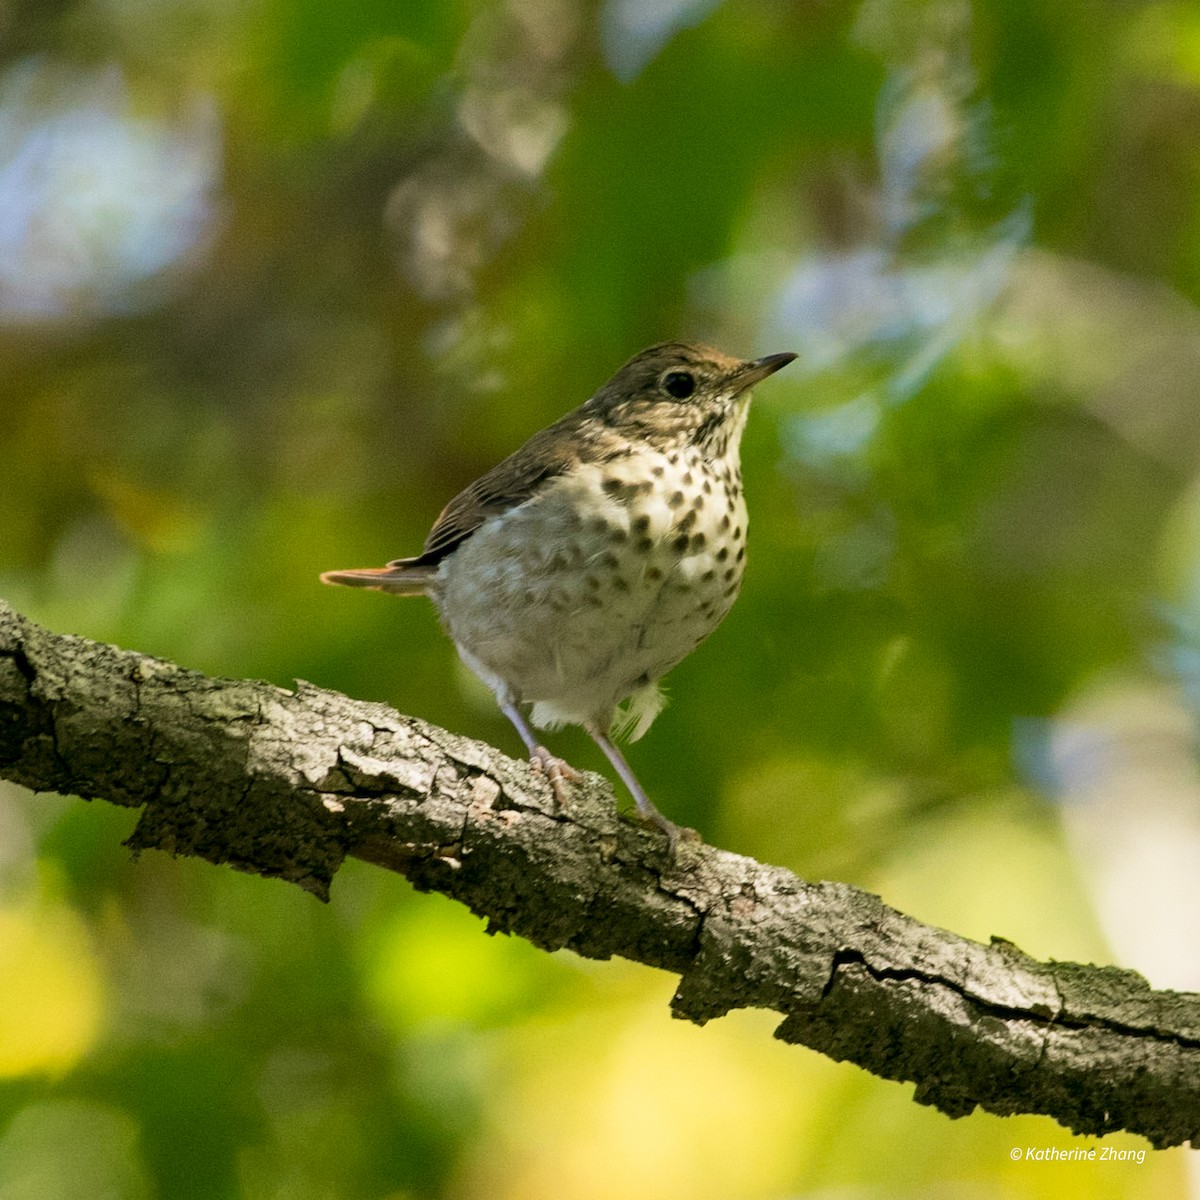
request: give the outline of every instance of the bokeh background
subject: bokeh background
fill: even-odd
[[[518,750],[515,735],[455,660],[427,605],[320,588],[317,572],[413,553],[447,498],[655,340],[701,337],[739,355],[795,350],[800,360],[759,390],[744,449],[752,526],[750,572],[731,618],[669,681],[671,705],[630,757],[660,807],[727,848],[874,890],[910,914],[981,939],[998,933],[1036,955],[1134,966],[1157,986],[1200,989],[1200,393],[1200,8],[1180,0],[357,0],[3,0],[0,15],[0,595],[50,627],[149,651],[215,674],[316,681]],[[947,1118],[912,1104],[910,1089],[771,1041],[769,1014],[741,1013],[700,1030],[669,1020],[670,976],[621,962],[594,963],[485,935],[475,917],[380,871],[349,863],[327,908],[281,883],[120,848],[134,813],[0,785],[0,1199],[327,1200],[877,1197],[1197,1197],[1200,1177],[1186,1149],[1094,1164],[1011,1162],[1014,1148],[1091,1146],[1045,1119]],[[568,731],[553,744],[580,766],[602,766],[584,738]]]

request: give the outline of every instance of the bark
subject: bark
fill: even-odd
[[[517,934],[548,950],[564,947],[594,959],[618,955],[680,974],[672,1013],[700,1024],[740,1007],[770,1008],[784,1017],[775,1034],[890,1079],[916,1082],[915,1099],[957,1117],[980,1107],[997,1114],[1044,1113],[1080,1134],[1132,1130],[1160,1148],[1200,1138],[1200,995],[1155,991],[1131,970],[1033,960],[1003,939],[986,946],[917,922],[848,884],[806,882],[785,870],[689,841],[671,862],[662,833],[617,815],[611,787],[589,774],[563,812],[543,779],[498,751],[410,717],[301,682],[293,692],[262,682],[212,678],[145,655],[45,630],[0,602],[0,775],[29,787],[140,808],[132,849],[160,849],[291,881],[324,899],[344,856],[351,855],[405,875],[417,888],[442,892],[488,918],[490,930]]]

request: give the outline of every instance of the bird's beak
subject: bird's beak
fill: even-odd
[[[793,353],[779,353],[744,362],[733,371],[732,379],[736,393],[744,392],[794,360],[797,356]]]

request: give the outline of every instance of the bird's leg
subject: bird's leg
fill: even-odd
[[[524,715],[513,700],[503,697],[498,697],[499,706],[517,730],[529,753],[531,766],[545,775],[551,783],[556,800],[561,807],[567,807],[566,782],[578,782],[582,777],[580,773],[564,760],[553,755],[537,738]]]
[[[670,858],[675,858],[680,838],[694,838],[698,836],[694,830],[677,825],[664,816],[650,800],[621,752],[609,736],[597,727],[588,724],[585,729],[604,753],[630,792],[643,818],[661,828],[668,837]]]

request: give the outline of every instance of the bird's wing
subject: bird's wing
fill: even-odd
[[[587,418],[581,410],[575,410],[541,432],[451,500],[436,520],[419,556],[394,560],[382,568],[325,572],[321,577],[324,582],[406,595],[426,594],[437,575],[438,564],[490,518],[502,514],[535,497],[549,482],[581,462],[610,460],[628,452],[627,444],[603,424]]]
[[[439,562],[488,520],[522,504],[536,496],[548,483],[582,461],[611,456],[613,449],[607,430],[596,430],[582,436],[575,412],[537,433],[519,449],[461,492],[447,504],[435,522],[418,557],[397,562],[430,565]]]

